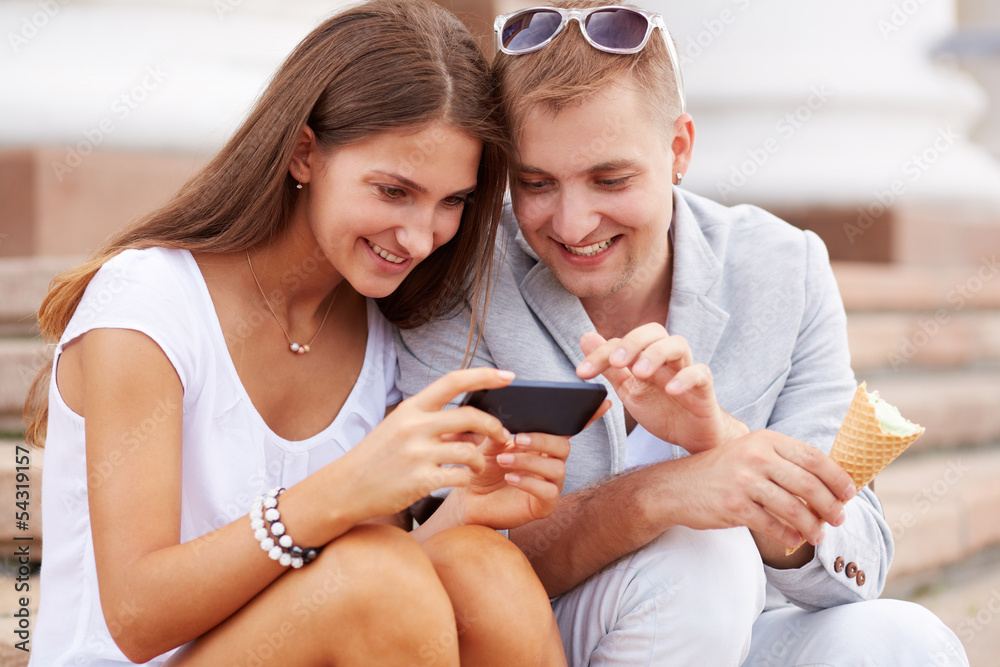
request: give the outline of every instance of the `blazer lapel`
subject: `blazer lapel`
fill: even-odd
[[[729,313],[709,296],[709,292],[721,278],[723,266],[710,244],[681,193],[675,189],[673,282],[668,315],[669,321],[669,333],[683,336],[689,343],[695,363],[710,363],[730,317]]]

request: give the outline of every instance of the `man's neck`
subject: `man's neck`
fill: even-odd
[[[602,297],[581,298],[581,302],[598,332],[606,339],[621,337],[640,326],[652,322],[666,325],[672,286],[673,254],[671,247],[665,266],[654,279],[641,281],[638,275],[627,285],[615,294]]]

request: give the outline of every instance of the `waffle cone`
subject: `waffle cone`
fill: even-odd
[[[912,435],[898,435],[883,430],[876,415],[875,407],[867,396],[866,383],[862,382],[857,389],[847,414],[838,432],[830,452],[830,457],[850,475],[858,491],[871,482],[875,476],[894,460],[926,430],[922,427]],[[786,549],[786,555],[792,555],[804,542],[792,549]]]
[[[831,458],[849,474],[859,490],[872,481],[876,475],[895,459],[925,431],[924,427],[909,436],[898,435],[882,430],[873,405],[867,396],[866,386],[864,382],[858,387],[847,415],[838,432],[830,453]]]

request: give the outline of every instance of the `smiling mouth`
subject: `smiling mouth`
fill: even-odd
[[[405,258],[401,258],[396,256],[365,238],[366,243],[373,251],[385,260],[395,264],[400,264],[408,260]]]
[[[618,237],[613,237],[597,243],[586,246],[571,246],[562,244],[565,249],[572,254],[583,257],[591,257],[596,255],[610,247]]]

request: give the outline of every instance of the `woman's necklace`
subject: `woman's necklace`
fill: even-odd
[[[249,250],[247,250],[246,255],[251,274],[269,310],[283,332],[289,344],[289,348],[292,353],[300,354],[304,354],[310,351],[311,345],[316,339],[324,325],[339,291],[339,285],[332,298],[321,323],[309,343],[302,345],[293,341],[290,337],[274,311],[265,294],[255,273],[250,259]]]

